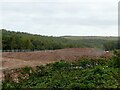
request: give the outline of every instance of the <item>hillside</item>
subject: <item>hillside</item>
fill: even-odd
[[[108,36],[104,37],[106,36],[62,36],[62,38],[73,40],[81,40],[85,39],[83,40],[88,39],[92,39],[105,40],[118,40],[118,37]]]
[[[8,31],[4,29],[2,29],[2,41],[3,51],[9,50],[9,51],[13,50],[22,51],[27,51],[44,50],[53,50],[65,48],[84,48],[82,47],[96,48],[106,50],[112,50],[118,48],[117,43],[117,37],[100,37],[94,36],[96,37],[88,36],[67,36],[67,37],[65,36],[61,37],[45,36],[33,34],[26,33],[24,32],[20,32]]]
[[[2,55],[3,69],[2,67],[3,72],[1,76],[0,77],[4,76],[3,77],[3,85],[2,83],[3,89],[19,89],[40,88],[46,88],[50,89],[59,88],[63,88],[71,90],[71,89],[74,90],[82,88],[120,88],[120,51],[118,50],[114,50],[118,48],[117,40],[113,37],[108,37],[106,40],[106,37],[82,37],[80,36],[75,39],[77,37],[69,37],[69,39],[64,37],[60,37],[46,36],[37,35],[21,32],[16,32],[12,31],[2,30],[2,38],[3,50]],[[109,52],[104,51],[105,50],[113,50]]]

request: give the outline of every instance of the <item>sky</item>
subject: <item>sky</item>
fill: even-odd
[[[51,36],[63,36],[67,35],[76,36],[117,36],[118,34],[118,0],[18,0],[20,1],[14,0],[1,0],[0,3],[0,27],[1,29],[5,29],[13,31],[28,32],[28,33],[44,35]]]

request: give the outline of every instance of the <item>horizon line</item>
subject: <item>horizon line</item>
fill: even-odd
[[[0,29],[0,31],[3,30],[9,31],[12,32],[24,33],[28,34],[35,35],[47,36],[60,37],[79,37],[77,36],[86,37],[119,37],[119,35],[113,35],[107,36],[109,35],[102,35],[104,36],[100,35],[68,35],[70,34],[66,35],[47,35],[43,34],[45,35],[42,34],[34,33],[23,31],[17,31],[5,29]]]

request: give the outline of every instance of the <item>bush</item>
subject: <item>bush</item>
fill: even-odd
[[[29,78],[26,80],[20,80],[22,81],[18,83],[12,82],[9,80],[3,82],[3,87],[8,89],[9,88],[46,88],[67,88],[77,90],[75,89],[86,88],[116,88],[120,87],[120,74],[118,66],[116,66],[115,63],[118,65],[118,62],[115,61],[118,60],[119,62],[119,57],[115,55],[113,58],[109,59],[104,59],[100,58],[93,60],[89,58],[82,58],[81,60],[73,62],[67,62],[63,61],[57,62],[50,64],[44,65],[46,66],[40,65],[42,66],[37,66],[35,70],[32,74],[30,74]],[[28,72],[32,69],[28,67],[24,67],[26,68],[22,68],[21,71],[23,74],[30,73]],[[80,68],[78,67],[82,67],[82,69]],[[111,65],[110,63],[111,61]],[[74,68],[75,66],[75,70]]]

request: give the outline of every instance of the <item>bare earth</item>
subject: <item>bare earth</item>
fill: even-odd
[[[2,55],[2,63],[3,69],[9,69],[22,67],[27,66],[34,66],[44,64],[50,63],[62,60],[72,61],[78,59],[78,58],[86,56],[91,57],[98,57],[102,56],[107,57],[111,56],[110,53],[98,50],[96,50],[92,48],[65,48],[67,49],[51,50],[42,51],[26,52],[3,52]]]
[[[0,67],[0,82],[4,76],[4,73],[3,75],[2,71],[7,69],[7,70],[11,69],[18,68],[26,66],[30,66],[33,67],[39,65],[43,65],[45,64],[54,62],[62,60],[71,61],[73,61],[85,56],[93,58],[96,57],[110,57],[111,55],[111,53],[110,52],[106,52],[101,50],[96,50],[92,48],[65,48],[67,49],[51,50],[40,51],[28,52],[2,52],[2,60],[0,60],[1,63],[0,63],[2,67]]]

